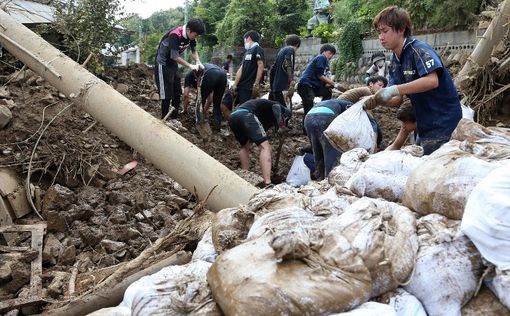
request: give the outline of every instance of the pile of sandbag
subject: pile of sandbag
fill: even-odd
[[[328,176],[328,181],[330,185],[335,186],[344,186],[345,184],[356,171],[362,166],[363,162],[367,160],[370,156],[366,149],[360,148],[356,148],[342,154],[340,158],[340,162],[338,166],[334,167],[330,172]]]
[[[404,205],[417,212],[424,215],[434,213],[442,214],[452,219],[462,219],[465,205],[470,193],[479,182],[493,170],[501,166],[503,161],[510,157],[510,133],[497,129],[488,129],[467,119],[462,119],[453,134],[451,140],[429,156],[422,158],[423,162],[416,168],[411,173],[407,180],[402,201]]]

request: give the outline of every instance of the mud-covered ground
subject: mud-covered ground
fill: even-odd
[[[88,273],[129,261],[137,256],[159,237],[169,234],[178,222],[191,216],[196,203],[194,196],[107,130],[86,113],[42,79],[28,70],[17,73],[11,67],[4,67],[0,74],[0,101],[11,109],[13,118],[7,127],[0,131],[0,168],[14,169],[22,186],[29,171],[32,185],[41,189],[42,204],[37,206],[48,226],[44,239],[43,260],[43,296],[58,300],[67,298],[72,270],[78,270],[76,295],[94,286],[94,282],[81,282]],[[260,181],[257,148],[252,153],[252,173],[239,172],[238,144],[226,125],[207,142],[202,139],[195,128],[193,114],[188,113],[180,115],[180,122],[170,121],[166,124],[229,168],[235,170],[254,184]],[[143,109],[159,118],[160,106],[155,94],[151,68],[139,65],[108,70],[101,78]],[[25,295],[30,277],[30,259],[23,253],[0,253],[0,301]],[[298,147],[307,145],[307,138],[302,135],[300,125],[303,116],[297,114],[291,121],[292,129],[284,143],[279,167],[280,180],[287,174]],[[375,110],[374,114],[385,135],[383,146],[388,145],[398,132],[399,124],[395,117],[395,110],[383,108]],[[16,224],[30,224],[42,221],[33,213],[15,221]],[[116,171],[132,160],[137,160],[137,167],[121,176]],[[30,242],[29,234],[23,233],[11,245],[28,246]],[[36,308],[25,308],[24,313],[39,312],[43,305]],[[271,140],[274,156],[278,145],[276,140]],[[191,251],[196,244],[195,240],[185,247]]]

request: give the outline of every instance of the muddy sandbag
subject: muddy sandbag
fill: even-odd
[[[196,260],[184,265],[176,265],[167,267],[152,275],[146,276],[136,281],[129,286],[124,294],[123,302],[120,305],[131,309],[132,315],[181,315],[193,312],[198,314],[221,315],[220,311],[212,299],[211,293],[206,278],[206,274],[212,264],[202,260]]]
[[[306,196],[304,194],[298,193],[298,189],[288,185],[278,185],[273,188],[260,191],[252,197],[245,207],[247,211],[261,215],[280,209],[291,207],[298,207],[303,208],[305,205]]]
[[[291,207],[292,208],[287,208],[268,213],[258,218],[253,224],[248,233],[247,239],[255,239],[265,234],[263,233],[300,229],[306,229],[313,226],[316,223],[323,220],[323,218],[317,217],[311,212],[301,208]]]
[[[244,243],[221,254],[210,268],[207,277],[215,300],[226,315],[314,315],[348,311],[368,300],[371,289],[371,280],[370,275],[361,258],[340,233],[319,229],[314,229],[306,232],[287,231],[265,236]]]
[[[385,293],[378,298],[378,301],[389,305],[393,307],[395,311],[397,316],[428,316],[423,306],[419,300],[414,296],[401,288],[394,289],[396,290]]]
[[[373,129],[367,113],[363,109],[364,100],[361,100],[353,105],[334,119],[328,127],[323,133],[331,145],[341,152],[346,152],[355,148],[363,148],[371,153],[375,152],[377,144],[377,134]]]
[[[481,257],[472,242],[464,235],[460,233],[460,221],[450,220],[444,216],[437,214],[431,214],[418,219],[417,224],[420,247],[413,275],[404,289],[419,299],[425,308],[429,316],[442,315],[461,315],[461,309],[471,298],[474,294],[483,271],[483,267]]]
[[[472,154],[459,148],[460,142],[456,140],[451,140],[429,156],[422,158],[423,162],[416,168],[412,171],[407,180],[402,200],[403,204],[413,210],[421,214],[426,214],[437,213],[452,219],[461,219],[466,202],[469,195],[479,181],[500,165],[496,162],[489,162],[476,157]]]
[[[461,311],[463,316],[495,315],[502,316],[510,316],[510,312],[486,286],[482,286],[479,292],[463,307]]]
[[[375,297],[394,289],[407,282],[412,273],[418,250],[418,241],[416,233],[416,222],[414,214],[408,209],[398,204],[378,199],[362,198],[350,205],[343,214],[331,217],[321,223],[322,227],[337,231],[347,238],[355,249],[359,252],[371,274],[373,286],[371,297]]]
[[[246,210],[243,206],[236,208],[230,208],[224,209],[217,213],[211,227],[212,241],[215,249],[218,254],[226,250],[234,247],[241,243],[245,239],[250,228],[254,220],[255,214]]]
[[[389,305],[376,302],[367,302],[354,309],[348,312],[333,314],[328,315],[331,316],[382,316],[380,315],[389,316],[398,316],[398,315],[393,307]]]
[[[489,261],[502,270],[510,270],[510,160],[505,165],[493,171],[482,180],[474,189],[471,193],[465,207],[464,214],[461,225],[462,232],[467,235],[474,244],[485,259]]]
[[[485,279],[484,282],[490,289],[498,298],[503,305],[510,309],[510,270],[501,270],[496,267],[495,270],[491,271]]]
[[[131,309],[127,307],[121,306],[117,306],[115,307],[103,308],[94,312],[87,314],[87,316],[131,316]]]
[[[317,196],[311,198],[308,206],[307,207],[311,212],[317,216],[324,216],[339,215],[343,213],[350,205],[359,199],[358,197],[352,195],[338,194],[337,190],[336,188],[332,188],[325,193],[321,195]]]
[[[421,158],[415,156],[405,151],[395,150],[389,150],[380,152],[370,156],[363,164],[350,178],[345,184],[348,189],[359,196],[366,196],[376,198],[382,198],[389,201],[397,202],[401,201],[407,179],[410,173],[422,163]]]
[[[209,228],[204,234],[193,253],[191,261],[202,260],[208,262],[213,263],[218,255],[214,247],[212,236],[212,228]]]
[[[462,149],[471,153],[480,158],[491,160],[495,160],[510,159],[510,129],[506,128],[490,127],[485,127],[470,120],[462,119],[452,134],[451,140],[452,139],[462,142]]]
[[[339,165],[333,168],[328,175],[328,180],[331,186],[335,186],[333,185],[343,186],[356,171],[362,166],[363,162],[367,160],[370,156],[366,149],[360,148],[356,148],[342,154]]]

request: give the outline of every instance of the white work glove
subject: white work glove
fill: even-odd
[[[205,68],[203,64],[199,61],[198,60],[197,64],[199,68],[199,70],[204,70]]]
[[[191,64],[189,68],[193,71],[199,71],[200,68],[198,64]]]
[[[384,104],[384,105],[388,103],[393,97],[400,96],[400,95],[399,91],[396,85],[394,85],[389,87],[380,89],[374,96],[374,98],[377,103]]]

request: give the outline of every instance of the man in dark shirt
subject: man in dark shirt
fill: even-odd
[[[174,119],[178,117],[180,98],[182,93],[180,79],[178,72],[178,63],[192,70],[198,70],[202,68],[196,48],[196,38],[205,32],[205,27],[203,23],[200,19],[190,19],[186,24],[171,30],[164,35],[159,44],[156,55],[155,66],[155,80],[161,100],[162,111],[161,116],[163,119],[169,111],[170,102],[175,109],[170,117]],[[196,63],[195,66],[189,63],[180,56],[189,47],[192,52],[192,56]]]
[[[271,91],[269,97],[270,100],[278,101],[281,105],[286,105],[283,95],[283,90],[288,90],[288,96],[292,97],[294,86],[293,78],[294,74],[295,58],[295,52],[300,46],[301,40],[299,36],[293,34],[286,37],[286,47],[282,48],[278,53],[275,62],[270,71],[270,83]]]
[[[195,102],[195,111],[197,122],[201,120],[200,113],[207,113],[211,103],[213,103],[213,115],[214,117],[213,126],[217,131],[220,127],[222,117],[221,104],[222,98],[226,88],[227,80],[226,74],[217,66],[213,64],[205,63],[203,71],[190,71],[186,74],[184,82],[183,107],[185,113],[189,103],[189,93],[192,88],[197,89],[200,85],[200,96],[201,102]],[[198,108],[199,104],[203,107]]]
[[[302,99],[305,116],[313,106],[313,101],[316,96],[321,96],[323,101],[331,98],[332,94],[332,89],[335,85],[335,82],[330,77],[331,75],[329,66],[329,62],[336,53],[336,49],[333,45],[325,44],[321,47],[319,55],[315,56],[307,65],[298,83],[297,90]],[[303,119],[303,125],[304,123],[304,117]]]
[[[241,104],[254,97],[258,97],[260,90],[260,83],[263,75],[264,67],[264,50],[259,45],[260,36],[258,32],[254,31],[248,31],[244,36],[244,44],[246,51],[244,55],[242,64],[238,71],[237,70],[235,81],[232,87],[232,91],[237,94],[235,105]]]
[[[263,186],[271,185],[271,147],[266,132],[269,128],[274,127],[276,132],[282,132],[286,129],[291,116],[290,110],[277,102],[263,99],[253,99],[244,103],[231,113],[229,120],[229,125],[234,135],[241,146],[240,154],[241,168],[247,170],[249,169],[250,161],[250,153],[251,143],[255,143],[260,149],[259,159],[262,176],[264,180]]]
[[[226,74],[227,73],[229,72],[229,68],[233,58],[234,57],[230,54],[228,54],[226,58],[226,60],[223,64],[223,68]]]

